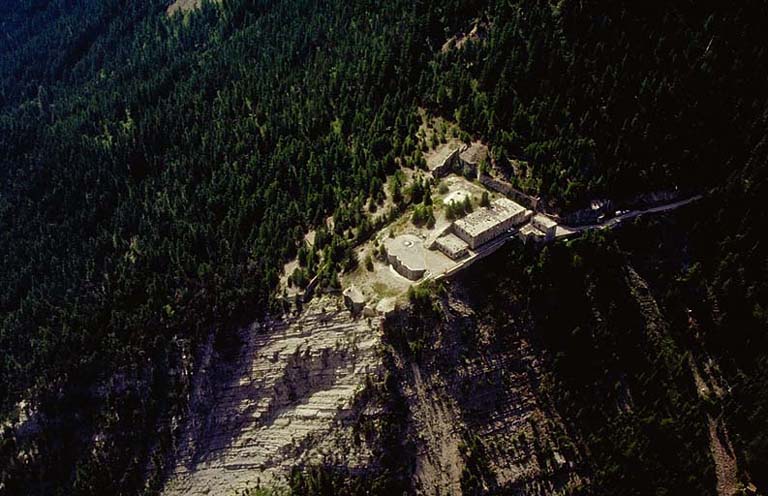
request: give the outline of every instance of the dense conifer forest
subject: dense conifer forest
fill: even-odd
[[[670,190],[713,194],[693,218],[675,218],[681,229],[662,225],[636,226],[614,239],[589,239],[539,255],[519,254],[517,281],[499,282],[502,302],[506,292],[542,291],[544,306],[530,310],[542,343],[555,356],[553,390],[564,413],[589,434],[597,494],[704,493],[713,487],[699,437],[688,417],[714,408],[732,423],[756,483],[768,485],[768,365],[766,361],[766,248],[759,229],[765,226],[768,43],[764,40],[768,11],[761,1],[709,5],[693,2],[422,0],[412,1],[227,0],[169,18],[167,0],[0,0],[0,490],[0,494],[154,494],[161,488],[175,426],[183,413],[198,348],[205,342],[226,343],[239,325],[283,309],[275,289],[283,264],[299,254],[308,278],[318,275],[323,285],[338,285],[338,274],[357,263],[351,248],[375,229],[366,213],[383,205],[386,180],[400,169],[424,167],[417,135],[421,111],[456,122],[465,138],[489,142],[494,163],[503,170],[522,160],[527,170],[512,178],[518,188],[541,197],[553,213],[579,209],[596,197],[625,202],[645,193]],[[614,336],[611,325],[590,322],[589,307],[615,315],[611,294],[617,260],[634,259],[661,293],[673,338],[661,356],[634,356],[632,322],[626,342]],[[608,419],[589,409],[595,382],[617,357],[632,359],[632,381],[645,392],[638,417],[663,405],[654,417],[607,432]],[[682,352],[697,346],[717,355],[735,388],[723,404],[705,406],[675,384]],[[551,300],[576,294],[583,298],[571,303],[584,311],[573,325],[549,316]],[[20,416],[20,404],[35,404],[34,434],[17,437],[7,425]],[[684,335],[689,307],[704,329],[702,340],[691,344]],[[299,240],[332,216],[333,229],[321,228],[311,254]],[[686,460],[657,459],[653,454],[673,448],[692,452]],[[559,288],[545,286],[552,267],[569,275]],[[475,26],[479,35],[458,46],[455,40]],[[572,361],[575,352],[593,365],[585,372]],[[585,297],[584,284],[603,288],[600,293]]]

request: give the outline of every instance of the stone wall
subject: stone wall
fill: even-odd
[[[439,165],[432,170],[433,177],[438,178],[446,176],[457,169],[459,162],[458,156],[462,150],[461,146],[455,150]]]

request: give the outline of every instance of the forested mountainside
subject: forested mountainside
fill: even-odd
[[[536,252],[519,249],[507,254],[502,270],[478,270],[461,280],[480,307],[479,313],[490,317],[501,334],[522,326],[546,353],[553,368],[544,388],[559,412],[584,441],[593,466],[592,483],[604,494],[715,494],[718,467],[712,463],[713,425],[719,442],[730,442],[742,471],[738,477],[750,477],[764,491],[768,469],[764,414],[766,407],[765,370],[766,329],[765,300],[766,250],[755,227],[766,218],[764,212],[755,211],[749,219],[737,213],[765,192],[766,175],[753,169],[756,175],[701,205],[658,219],[639,221],[605,237],[580,239]],[[752,165],[766,163],[765,135],[751,157]]]
[[[520,189],[539,196],[551,212],[568,212],[601,197],[620,203],[656,191],[709,192],[706,202],[659,224],[633,226],[612,236],[556,245],[539,254],[512,251],[503,273],[480,265],[470,273],[494,288],[478,310],[501,320],[518,308],[552,369],[548,383],[552,407],[580,437],[586,484],[576,491],[610,494],[712,493],[716,479],[707,454],[707,415],[727,425],[741,465],[763,491],[768,461],[766,346],[766,253],[759,229],[765,225],[767,10],[758,0],[735,4],[494,1],[393,1],[227,0],[168,17],[168,0],[0,0],[0,374],[0,494],[154,494],[162,488],[177,427],[182,420],[203,342],[229,347],[240,325],[283,310],[275,292],[282,264],[296,255],[306,231],[319,227],[313,254],[324,252],[323,263],[307,265],[323,286],[338,286],[338,275],[357,263],[351,248],[376,228],[366,212],[383,208],[388,178],[400,168],[423,168],[424,139],[419,133],[421,111],[456,122],[465,141],[479,139],[490,145],[492,162]],[[690,385],[690,360],[715,359],[727,389],[702,399]],[[635,404],[625,417],[599,407],[623,390],[630,391]],[[464,491],[488,491],[479,462]],[[646,347],[649,318],[660,336]],[[648,290],[654,307],[633,307]],[[297,477],[297,493],[318,487]],[[404,207],[409,197],[396,194],[393,212]],[[399,398],[393,379],[386,391]]]

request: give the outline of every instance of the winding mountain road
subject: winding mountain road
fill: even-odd
[[[561,225],[557,225],[556,237],[564,237],[590,230],[597,229],[610,229],[616,227],[626,220],[630,220],[645,214],[664,213],[678,208],[699,200],[705,195],[700,194],[679,201],[645,209],[634,210],[628,211],[599,223],[584,225],[582,226],[572,227]]]

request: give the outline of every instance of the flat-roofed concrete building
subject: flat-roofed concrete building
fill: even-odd
[[[364,296],[360,290],[355,286],[351,286],[343,291],[343,297],[345,304],[350,311],[354,314],[358,314],[363,311],[365,304],[365,300]]]
[[[394,238],[389,238],[385,240],[384,245],[387,256],[387,260],[398,273],[407,278],[414,281],[420,279],[424,274],[426,270],[426,265],[423,242],[420,238],[414,235],[405,234]]]
[[[556,233],[557,223],[553,220],[546,216],[541,214],[537,214],[532,218],[531,223],[537,230],[541,231],[544,235],[545,240],[549,241],[555,238]]]
[[[512,228],[527,221],[530,217],[531,212],[515,202],[505,198],[500,198],[493,201],[489,207],[476,210],[465,217],[456,221],[453,226],[454,233],[473,249],[497,237]]]
[[[517,234],[518,238],[522,241],[528,243],[526,242],[532,241],[534,242],[542,240],[545,235],[531,224],[529,223],[520,228]]]
[[[457,260],[467,255],[468,251],[468,247],[467,243],[453,233],[447,233],[449,234],[437,238],[435,242],[435,247],[451,259]]]

